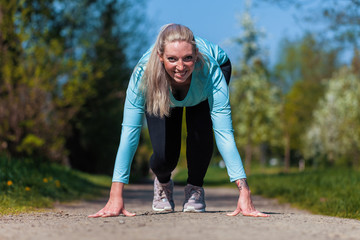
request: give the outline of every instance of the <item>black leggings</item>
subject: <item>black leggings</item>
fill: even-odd
[[[166,183],[170,180],[172,171],[176,168],[180,154],[183,107],[176,107],[171,108],[169,117],[160,118],[152,115],[146,114],[146,118],[153,149],[153,154],[150,159],[150,167],[158,179],[160,183]],[[188,170],[188,183],[197,186],[202,186],[204,178],[212,156],[213,150],[213,136],[212,125],[208,101],[206,100],[192,107],[186,107],[186,123],[187,129],[186,150],[186,154]],[[226,63],[220,66],[226,80],[227,84],[229,84],[231,73],[231,64],[228,60]]]

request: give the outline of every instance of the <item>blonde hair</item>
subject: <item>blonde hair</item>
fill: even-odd
[[[163,55],[166,44],[177,41],[185,41],[193,45],[193,52],[197,51],[195,39],[191,30],[185,26],[178,24],[168,24],[163,26],[157,38],[144,72],[144,88],[146,99],[146,110],[148,114],[161,117],[169,116],[171,103],[169,90],[171,89],[170,78],[159,58],[159,56]],[[199,52],[197,59],[201,61],[201,66],[203,66],[204,59]]]

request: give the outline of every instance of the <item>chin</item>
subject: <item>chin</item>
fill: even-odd
[[[174,82],[177,84],[186,84],[187,83],[186,79],[184,80],[178,80],[174,79]]]

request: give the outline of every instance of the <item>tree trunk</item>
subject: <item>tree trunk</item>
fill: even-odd
[[[285,135],[285,141],[284,158],[284,171],[287,172],[289,171],[290,167],[290,136],[288,132],[286,132]]]
[[[249,175],[250,175],[251,171],[250,168],[251,170],[252,151],[252,149],[251,144],[252,143],[248,142],[245,149],[245,166],[246,174]]]
[[[264,169],[266,165],[267,151],[267,144],[265,143],[261,143],[260,146],[260,160],[261,168]]]

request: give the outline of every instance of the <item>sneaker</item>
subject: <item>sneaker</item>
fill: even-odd
[[[165,211],[174,211],[173,191],[173,187],[174,185],[172,180],[171,180],[167,183],[164,184],[159,182],[157,178],[155,178],[154,183],[154,195],[152,207],[154,211],[162,212]]]
[[[183,207],[183,211],[186,212],[205,212],[206,205],[205,202],[205,197],[204,190],[202,187],[196,186],[189,184],[188,183],[185,187],[185,199]]]

